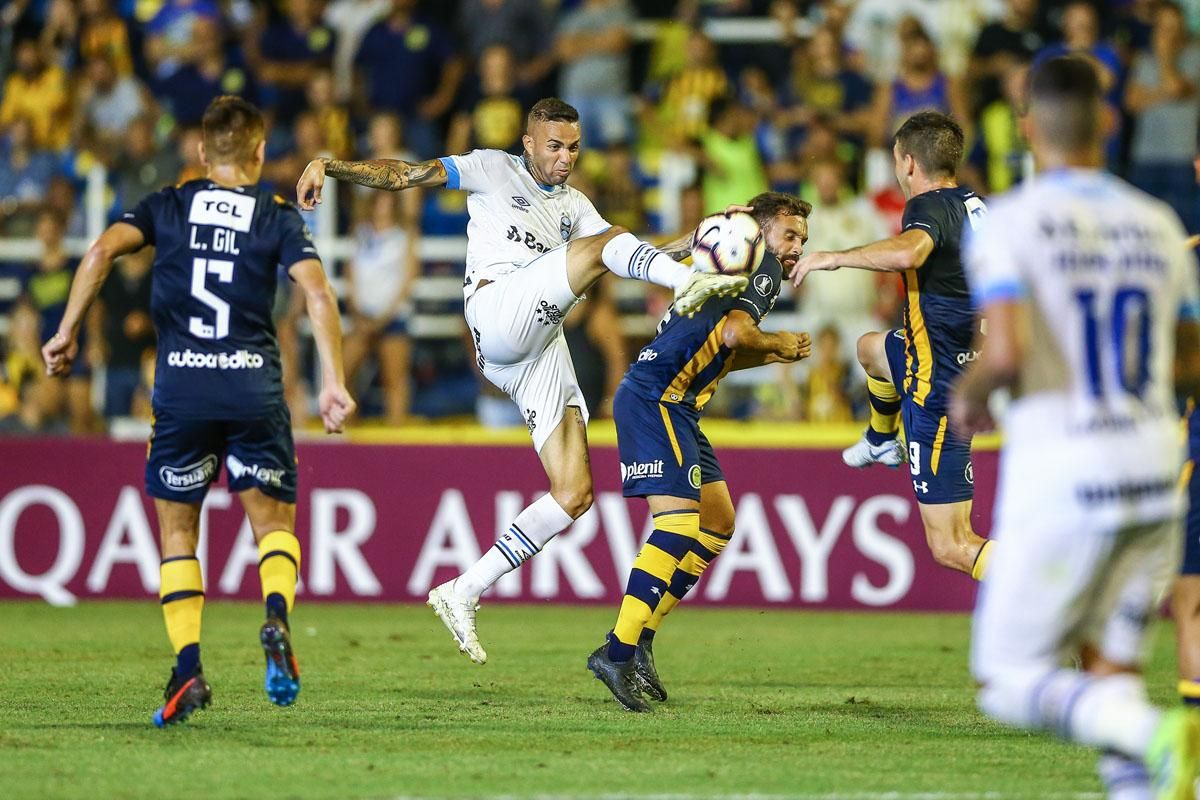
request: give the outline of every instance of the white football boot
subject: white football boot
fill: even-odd
[[[880,464],[893,468],[900,466],[904,459],[902,447],[897,439],[891,439],[879,445],[872,445],[864,436],[850,447],[843,450],[842,455],[843,462],[848,466],[860,469],[876,464]]]
[[[673,306],[679,314],[689,317],[693,316],[709,298],[716,296],[730,296],[738,294],[744,290],[748,284],[748,278],[743,275],[736,276],[696,271],[689,281],[675,290]]]
[[[459,650],[467,655],[475,664],[486,664],[487,656],[478,639],[476,630],[475,615],[478,608],[477,602],[478,598],[462,599],[454,591],[454,579],[432,589],[429,593],[427,603],[450,631],[459,646]]]

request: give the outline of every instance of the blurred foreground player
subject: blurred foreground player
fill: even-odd
[[[1026,132],[1042,175],[997,200],[968,245],[967,262],[973,291],[988,322],[987,347],[953,390],[951,425],[968,433],[991,427],[986,401],[994,390],[1008,386],[1014,397],[1006,415],[994,531],[998,545],[974,612],[971,662],[983,712],[1013,727],[1048,730],[1101,751],[1100,773],[1111,798],[1192,798],[1200,750],[1200,712],[1184,708],[1163,712],[1149,703],[1141,675],[1149,621],[1178,564],[1182,498],[1176,487],[1183,456],[1175,411],[1174,360],[1194,364],[1195,321],[1200,292],[1195,256],[1185,250],[1183,226],[1168,206],[1104,172],[1102,92],[1093,64],[1078,57],[1046,60],[1032,75]],[[1072,657],[1080,657],[1084,671],[1061,666]]]
[[[225,461],[230,489],[238,493],[258,543],[260,575],[267,616],[259,635],[266,657],[265,691],[274,704],[291,705],[300,690],[299,671],[289,638],[288,615],[294,601],[301,550],[294,531],[297,474],[290,418],[283,396],[280,360],[271,314],[279,264],[304,291],[322,366],[323,384],[319,402],[326,431],[338,432],[356,407],[344,385],[339,314],[336,301],[306,227],[294,206],[257,185],[264,159],[264,122],[259,110],[237,97],[214,99],[204,114],[200,154],[208,176],[151,194],[107,229],[88,251],[75,276],[67,309],[58,331],[42,349],[49,375],[66,375],[76,354],[79,323],[109,274],[114,259],[148,245],[155,247],[151,312],[159,340],[153,394],[154,423],[145,475],[147,493],[155,498],[162,548],[160,597],[168,634],[177,659],[154,723],[160,727],[185,720],[192,711],[210,704],[211,690],[202,673],[199,644],[204,595],[201,568],[196,556],[201,503]]]
[[[784,193],[763,193],[748,201],[763,232],[768,254],[739,296],[710,300],[696,316],[688,318],[670,311],[659,325],[656,337],[643,349],[624,377],[614,399],[614,421],[617,428],[624,496],[646,498],[656,527],[635,560],[614,630],[586,662],[590,671],[610,689],[619,703],[629,711],[650,711],[642,693],[660,702],[668,697],[655,668],[651,642],[664,617],[677,605],[730,540],[734,530],[734,508],[727,483],[712,447],[699,426],[701,412],[728,371],[770,363],[793,362],[810,355],[810,336],[788,332],[766,333],[758,328],[776,302],[785,271],[795,264],[808,237],[809,204]]]

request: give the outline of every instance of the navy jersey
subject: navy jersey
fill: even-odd
[[[669,312],[659,325],[657,335],[640,353],[625,375],[623,382],[642,396],[664,403],[682,404],[700,410],[707,403],[718,384],[732,366],[732,350],[723,344],[722,335],[728,313],[733,310],[745,311],[758,323],[773,309],[781,287],[782,267],[774,256],[767,254],[742,293],[734,297],[709,299],[691,319]]]
[[[153,408],[196,419],[244,419],[262,417],[283,402],[280,358],[271,314],[277,282],[277,265],[289,266],[319,256],[296,207],[259,186],[227,188],[207,180],[196,180],[150,195],[120,219],[142,230],[147,244],[157,248],[152,273],[151,313],[158,337]]]
[[[944,414],[951,384],[974,358],[973,343],[977,328],[975,310],[962,267],[961,244],[964,226],[987,212],[983,201],[968,189],[957,187],[930,191],[914,197],[906,204],[902,221],[902,230],[920,229],[930,235],[935,247],[921,268],[902,273],[906,295],[903,322],[906,356],[902,391],[919,405],[939,414]]]

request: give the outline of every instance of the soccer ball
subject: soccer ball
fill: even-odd
[[[754,271],[762,261],[765,245],[762,231],[758,223],[749,213],[735,212],[730,214],[714,214],[702,220],[694,232],[691,249],[694,268],[698,271],[734,275],[746,274]]]

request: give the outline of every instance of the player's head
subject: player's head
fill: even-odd
[[[808,217],[812,209],[811,204],[783,192],[764,192],[749,200],[747,204],[753,208],[752,214],[762,229],[766,247],[780,262],[786,274],[795,265],[803,251],[803,246],[808,239]]]
[[[221,96],[211,101],[202,118],[202,141],[200,149],[201,162],[210,169],[220,166],[232,166],[241,168],[246,171],[252,181],[256,182],[261,174],[265,150],[265,126],[262,114],[255,106],[240,98],[232,96]]]
[[[911,198],[914,193],[913,184],[914,180],[920,183],[943,180],[954,180],[964,149],[964,135],[960,126],[947,115],[932,111],[923,111],[910,116],[901,126],[895,135],[893,149],[895,174],[906,198]]]
[[[1029,78],[1028,109],[1024,127],[1035,156],[1042,166],[1089,163],[1095,165],[1099,163],[1105,126],[1103,92],[1097,70],[1089,60],[1077,56],[1064,56],[1050,59],[1039,65]]]
[[[526,132],[522,138],[525,154],[535,178],[546,185],[557,186],[566,182],[578,157],[581,145],[581,133],[578,110],[558,98],[544,98],[533,105],[528,114]]]

